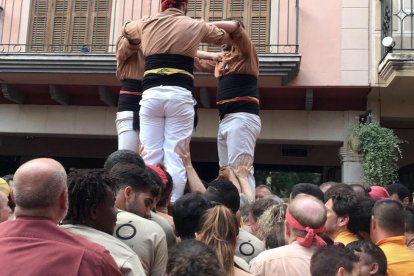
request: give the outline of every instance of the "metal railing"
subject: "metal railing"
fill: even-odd
[[[56,52],[113,53],[115,49],[115,43],[125,22],[148,16],[157,12],[160,6],[160,1],[150,0],[0,0],[0,53],[31,53],[36,52],[51,53]],[[230,17],[243,21],[250,36],[260,54],[298,54],[299,50],[298,40],[299,10],[299,0],[188,0],[188,8],[187,15],[194,18],[201,18],[207,21],[221,20]],[[204,45],[203,48],[214,51],[218,48]]]
[[[392,37],[395,43],[389,47],[382,46],[382,58],[389,52],[393,50],[410,51],[414,50],[414,0],[381,0],[381,14],[382,18],[381,27],[381,40],[386,37]]]

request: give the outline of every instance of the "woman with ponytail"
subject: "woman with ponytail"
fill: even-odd
[[[251,275],[234,264],[234,257],[236,248],[237,238],[239,231],[239,225],[236,217],[232,211],[223,205],[218,205],[206,211],[208,212],[204,216],[202,230],[197,235],[197,239],[203,242],[215,251],[218,257],[220,263],[227,275],[232,276],[243,276]]]

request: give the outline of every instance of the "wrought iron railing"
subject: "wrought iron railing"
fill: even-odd
[[[67,52],[75,52],[112,53],[115,49],[115,43],[122,27],[125,22],[151,15],[158,11],[161,1],[151,0],[0,0],[0,53]],[[207,21],[221,20],[230,17],[243,21],[259,53],[264,54],[295,54],[299,53],[298,36],[299,10],[299,0],[188,0],[188,10],[187,15],[194,18],[202,18]],[[218,50],[213,47],[204,45],[209,50]]]
[[[381,31],[381,40],[386,37],[391,37],[394,41],[396,43],[388,47],[382,46],[382,55],[383,57],[389,52],[393,50],[410,51],[414,50],[414,0],[380,0],[382,5],[381,14],[382,18]]]

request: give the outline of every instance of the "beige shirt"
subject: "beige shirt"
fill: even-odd
[[[258,78],[259,72],[259,62],[256,50],[247,33],[244,28],[240,26],[234,32],[230,34],[232,39],[232,46],[230,52],[225,55],[224,56],[221,62],[218,62],[215,69],[215,77],[219,78],[226,75],[235,74],[245,74],[252,75]]]
[[[263,251],[265,250],[265,244],[255,236],[241,228],[239,230],[239,235],[237,240],[236,253],[235,255],[243,259],[248,263]]]
[[[142,80],[143,77],[145,61],[140,45],[135,45],[131,44],[125,37],[121,36],[117,41],[116,50],[116,58],[117,64],[116,77],[120,80],[131,79],[138,80]]]
[[[182,55],[194,58],[198,49],[200,42],[209,43],[220,45],[230,42],[230,38],[228,34],[222,30],[214,26],[208,24],[202,20],[196,20],[186,16],[181,10],[174,8],[170,8],[153,16],[143,19],[126,23],[123,29],[123,35],[130,40],[131,44],[137,44],[141,43],[142,49],[144,56],[148,56],[156,54],[175,54]]]
[[[160,215],[152,211],[151,212],[151,220],[155,222],[161,227],[164,232],[166,236],[168,249],[170,249],[174,246],[176,245],[176,235],[175,235],[173,227],[171,226],[167,220]]]
[[[129,246],[139,257],[147,275],[162,276],[164,275],[168,258],[168,252],[166,238],[164,232],[159,225],[154,222],[131,213],[119,210],[117,217],[117,221],[114,233],[115,238],[116,237]]]
[[[145,272],[142,265],[140,260],[135,252],[133,251],[126,245],[114,237],[108,234],[93,228],[84,225],[80,225],[64,224],[66,225],[61,225],[61,227],[73,233],[91,241],[99,244],[107,249],[110,253],[123,275],[133,276],[138,275],[142,276],[145,275]]]
[[[310,264],[311,258],[318,247],[314,246],[307,248],[300,245],[295,241],[291,244],[265,251],[250,262],[250,272],[255,275],[261,276],[268,275],[304,276],[310,275]]]

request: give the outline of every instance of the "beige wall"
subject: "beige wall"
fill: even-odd
[[[0,133],[31,134],[80,136],[89,137],[93,136],[100,137],[115,136],[116,132],[114,123],[116,108],[110,107],[53,106],[25,105],[12,105],[0,105]],[[347,134],[349,129],[355,124],[357,115],[361,112],[310,111],[261,111],[262,123],[262,132],[259,139],[260,142],[273,143],[329,144],[342,142]],[[218,117],[216,109],[199,109],[200,122],[193,136],[196,140],[207,140],[214,141],[217,136]]]

